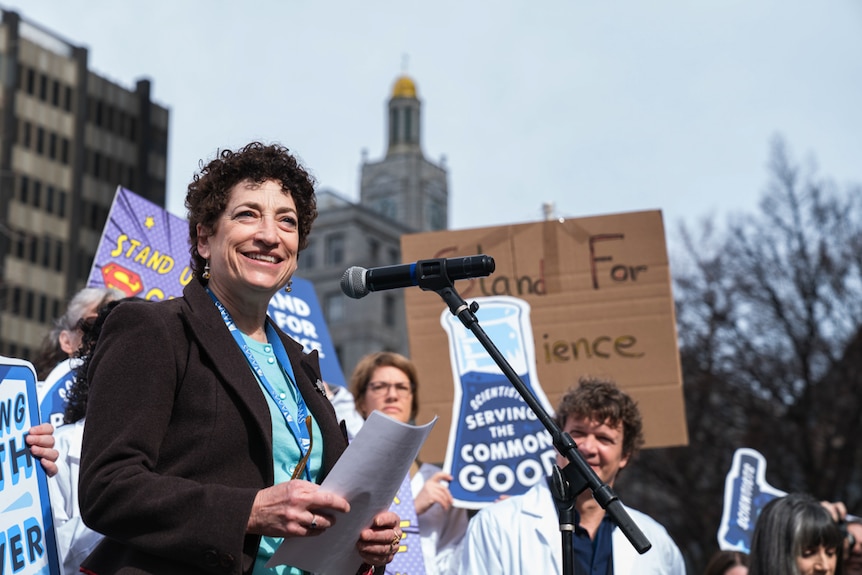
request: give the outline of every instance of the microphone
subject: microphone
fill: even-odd
[[[483,255],[471,256],[443,259],[420,260],[414,263],[386,266],[369,269],[356,266],[348,268],[344,273],[341,280],[342,291],[349,297],[356,299],[362,298],[372,291],[379,291],[420,285],[420,280],[445,276],[452,280],[489,276],[495,269],[495,262],[491,256]]]

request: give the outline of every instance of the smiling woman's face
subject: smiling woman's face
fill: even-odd
[[[297,210],[292,195],[283,191],[279,182],[268,180],[260,184],[245,180],[234,186],[224,212],[211,231],[198,225],[198,253],[210,262],[209,286],[218,297],[226,299],[257,297],[266,302],[288,281],[296,269],[299,239]]]

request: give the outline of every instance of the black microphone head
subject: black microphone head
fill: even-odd
[[[370,292],[366,283],[366,275],[368,270],[364,268],[356,266],[352,266],[345,271],[342,277],[340,284],[343,292],[350,298],[357,299],[364,297]]]

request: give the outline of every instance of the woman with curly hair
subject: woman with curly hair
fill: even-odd
[[[319,486],[348,444],[322,388],[317,351],[308,354],[267,317],[268,302],[279,289],[287,290],[317,213],[313,179],[285,147],[253,142],[238,150],[223,150],[194,177],[186,195],[193,280],[184,288],[182,297],[158,302],[129,301],[112,310],[105,322],[88,369],[89,393],[81,459],[79,500],[84,521],[106,537],[81,565],[87,573],[222,574],[302,574],[302,569],[283,565],[271,568],[266,566],[283,539],[315,537],[332,526],[337,514],[349,512],[348,500]],[[365,563],[359,572],[381,572],[397,551],[401,536],[398,515],[384,510],[349,545]]]

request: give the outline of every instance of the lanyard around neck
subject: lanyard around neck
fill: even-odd
[[[288,428],[296,439],[300,452],[301,458],[307,458],[311,443],[311,427],[297,423],[305,423],[308,412],[304,399],[296,386],[297,418],[293,417],[287,406],[281,399],[277,391],[268,379],[232,319],[228,311],[211,290],[207,286],[206,290],[217,307],[226,326],[245,356],[252,370],[276,405],[284,418]],[[268,341],[272,348],[278,362],[290,384],[294,378],[291,364],[282,341],[269,322],[265,322],[265,328]],[[305,475],[307,480],[311,481],[310,466],[305,465]]]

